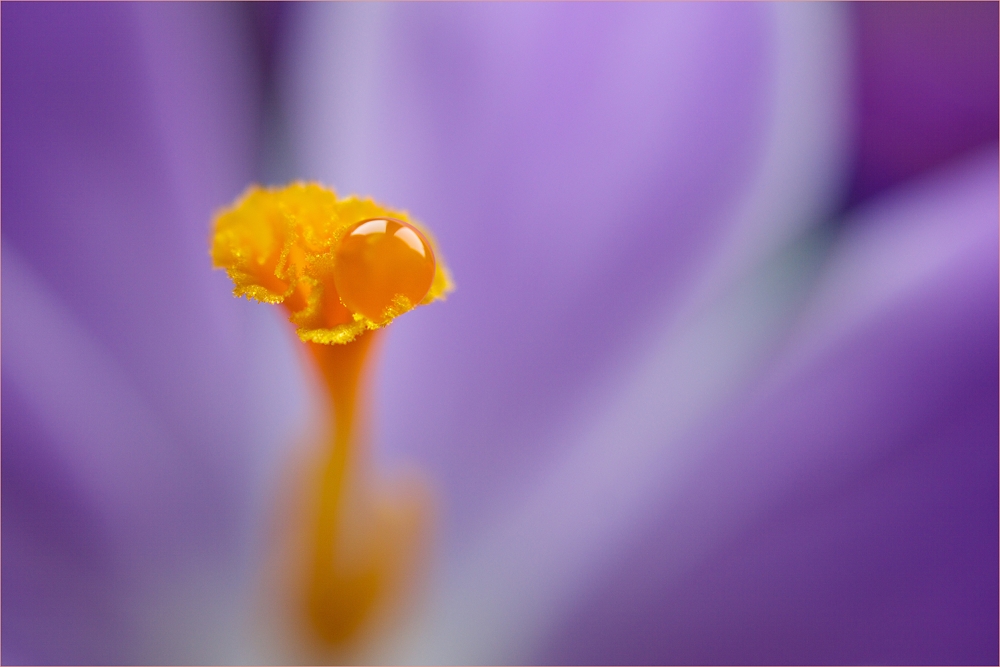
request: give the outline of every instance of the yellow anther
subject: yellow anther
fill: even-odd
[[[234,294],[262,301],[283,304],[303,341],[330,344],[348,343],[365,331],[379,328],[413,307],[440,299],[452,288],[447,272],[428,235],[402,211],[393,210],[366,199],[351,197],[339,200],[334,192],[317,184],[295,183],[281,189],[250,188],[233,206],[217,215],[212,250],[214,266],[226,269],[235,286]]]

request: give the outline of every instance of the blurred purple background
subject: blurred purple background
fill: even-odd
[[[855,5],[859,123],[857,133],[857,160],[853,173],[850,204],[855,204],[985,142],[996,140],[998,84],[995,74],[997,46],[997,2],[970,2],[957,9],[944,2],[906,3],[869,2]]]
[[[446,507],[440,561],[421,623],[372,652],[399,662],[778,664],[997,664],[998,638],[998,3],[542,5],[68,4],[7,2],[0,7],[2,79],[2,661],[7,664],[220,663],[288,662],[253,643],[246,616],[279,472],[310,404],[289,332],[273,309],[231,298],[227,277],[209,269],[209,220],[251,182],[315,178],[407,208],[435,232],[460,288],[447,303],[416,311],[394,324],[379,369],[380,455],[386,468],[414,461],[437,479]]]

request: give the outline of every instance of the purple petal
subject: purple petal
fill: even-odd
[[[750,395],[732,404],[719,425],[710,425],[681,446],[700,453],[678,485],[665,488],[633,540],[601,570],[537,661],[558,663],[811,664],[990,664],[997,661],[997,335],[997,152],[992,150],[859,213],[851,232],[841,239],[801,326]]]
[[[998,37],[998,4],[987,2],[950,3],[868,2],[852,6],[857,32],[857,59],[859,108],[857,165],[852,185],[851,202],[857,202],[957,156],[985,142],[996,142],[998,135]]]
[[[210,623],[191,607],[209,608],[204,591],[223,596],[245,566],[253,452],[261,443],[254,407],[262,390],[242,380],[255,371],[256,316],[229,295],[226,276],[212,272],[205,247],[212,211],[239,193],[253,175],[257,98],[240,9],[233,5],[15,4],[3,6],[3,237],[4,322],[3,411],[4,661],[65,663],[182,660],[229,618]],[[188,596],[186,614],[164,611]]]
[[[493,505],[558,446],[546,437],[631,349],[658,312],[680,310],[711,275],[744,268],[750,254],[764,252],[822,214],[837,186],[844,109],[834,19],[821,34],[828,61],[804,65],[802,80],[814,94],[806,104],[779,95],[780,21],[770,7],[760,5],[616,4],[313,5],[301,17],[287,96],[302,175],[325,180],[342,191],[369,194],[407,209],[434,230],[459,287],[447,303],[415,312],[393,326],[383,362],[383,441],[394,456],[418,456],[442,482],[456,531],[475,531]],[[802,152],[779,158],[781,181],[752,215],[743,215],[750,199],[766,189],[758,180],[770,155],[788,144]],[[751,252],[724,257],[730,244]]]

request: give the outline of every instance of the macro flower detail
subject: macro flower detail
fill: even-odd
[[[319,651],[351,645],[404,587],[422,553],[431,513],[428,490],[421,480],[383,485],[373,477],[365,439],[365,384],[368,354],[381,328],[413,307],[440,299],[451,289],[450,279],[427,233],[410,220],[406,212],[389,209],[370,200],[351,197],[339,200],[334,192],[317,184],[294,183],[280,190],[251,187],[237,203],[217,216],[211,251],[214,266],[226,269],[235,286],[234,295],[285,306],[305,346],[309,362],[322,379],[328,412],[334,418],[296,489],[292,515],[285,530],[286,555],[283,597],[290,597],[291,611],[306,629],[303,638]]]
[[[896,3],[9,3],[3,4],[3,199],[2,664],[998,664],[998,220],[997,3]],[[463,291],[389,328],[398,313],[426,302],[445,273],[442,250]],[[401,212],[348,197],[352,193],[408,208],[439,240]]]
[[[336,193],[317,184],[294,183],[282,189],[251,187],[234,206],[218,214],[211,252],[214,266],[226,269],[235,286],[234,295],[285,305],[302,341],[343,344],[355,340],[363,331],[379,329],[413,307],[441,299],[452,288],[449,276],[427,232],[419,228],[404,211],[391,210],[370,200],[353,197],[338,199]]]

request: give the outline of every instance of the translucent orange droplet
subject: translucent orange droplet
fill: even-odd
[[[340,298],[348,308],[376,322],[383,322],[399,312],[392,312],[400,306],[399,297],[405,297],[407,309],[416,306],[427,295],[435,274],[435,259],[430,244],[418,230],[408,223],[390,218],[363,220],[347,229],[337,248],[334,269],[334,282]]]

